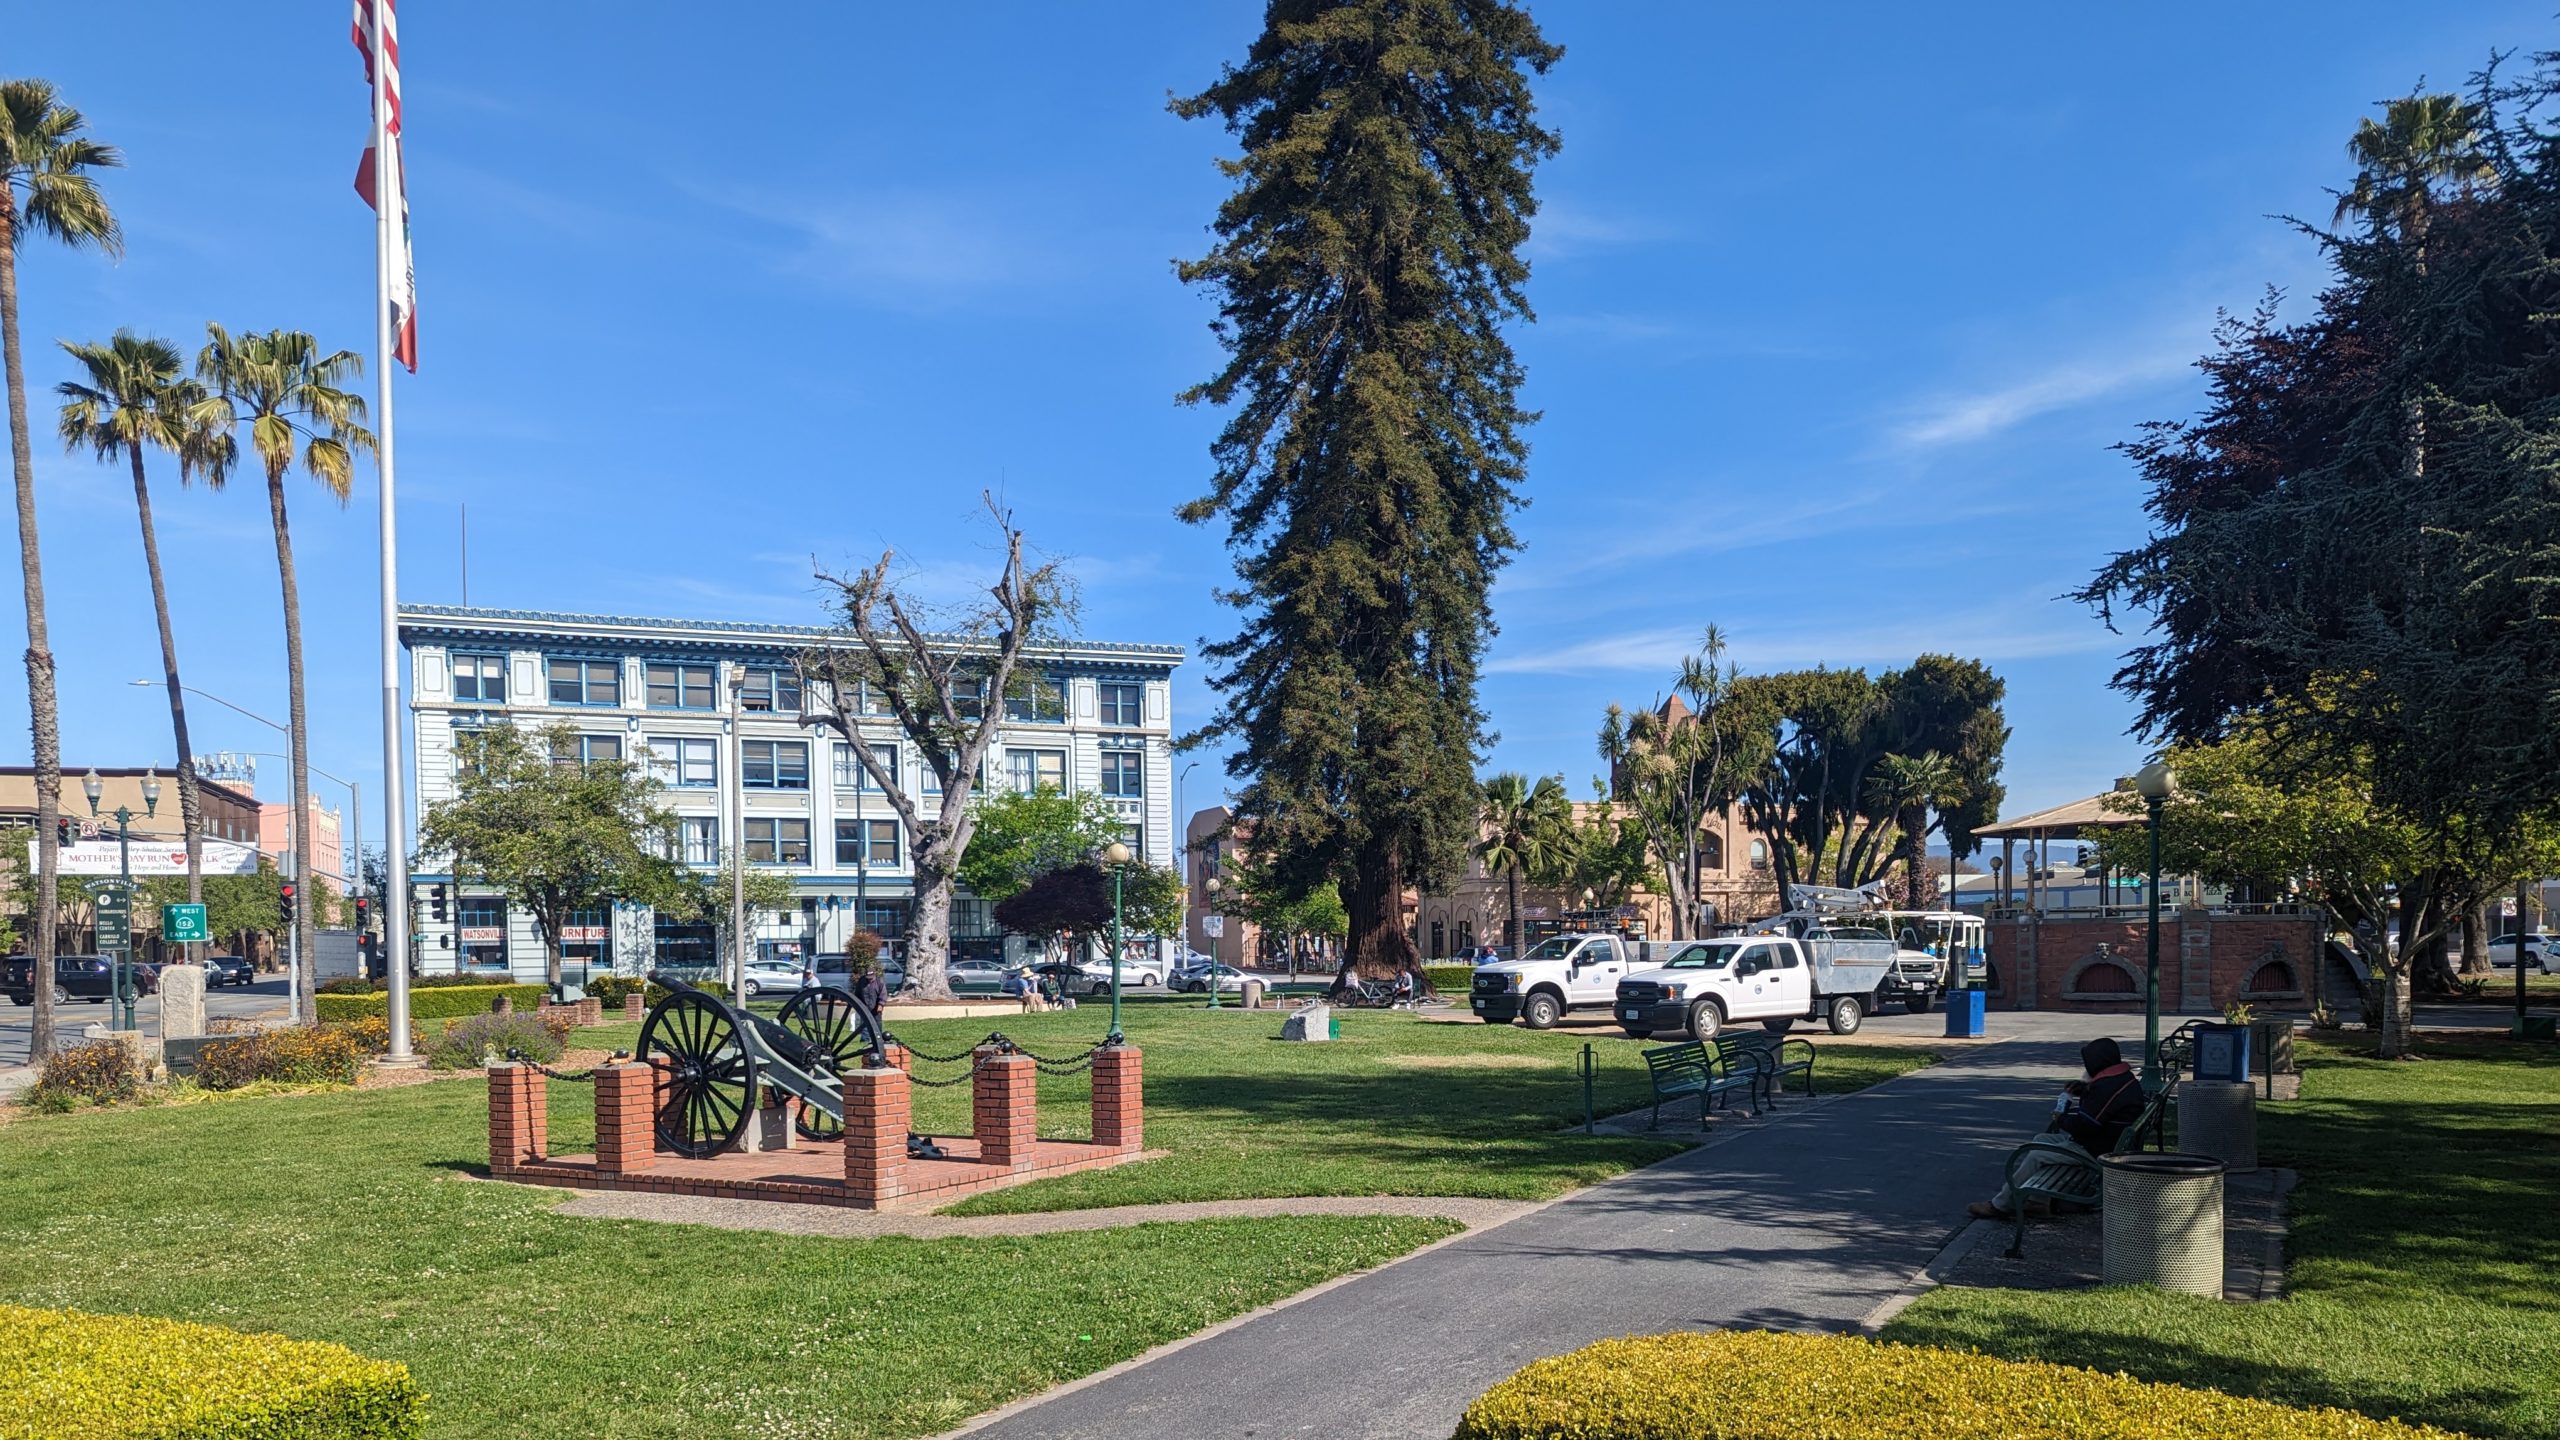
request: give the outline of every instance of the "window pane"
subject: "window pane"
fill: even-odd
[[[874,867],[896,867],[900,864],[898,823],[894,820],[869,820],[869,864]]]
[[[547,670],[550,701],[555,704],[583,704],[582,666],[579,662],[570,660],[553,660],[548,662]]]
[[[673,708],[680,704],[681,687],[678,666],[652,663],[645,668],[646,704],[653,708]]]
[[[805,865],[811,862],[809,821],[804,818],[778,821],[781,852],[783,863]]]
[[[609,661],[591,661],[586,664],[586,686],[585,703],[592,705],[619,705],[620,665]]]
[[[835,823],[835,863],[839,866],[857,866],[861,865],[859,822],[840,820]]]
[[[1099,686],[1100,696],[1101,723],[1111,726],[1137,726],[1143,722],[1143,686],[1127,683],[1109,683]]]

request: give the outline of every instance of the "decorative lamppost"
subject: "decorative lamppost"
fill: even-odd
[[[134,987],[131,965],[132,944],[129,919],[126,936],[114,959],[113,982],[115,998],[121,1012],[121,1028],[128,1031],[136,1028]],[[116,837],[119,844],[120,883],[128,908],[131,902],[130,843],[131,810],[121,804],[112,814],[117,827]],[[83,777],[82,784],[92,818],[98,816],[103,792],[103,781],[93,767]],[[162,785],[154,770],[147,770],[141,786],[146,803],[146,816],[154,816]]]
[[[1212,924],[1207,928],[1211,946],[1208,980],[1210,997],[1209,1008],[1220,1008],[1220,942],[1223,925],[1217,907],[1218,897],[1223,886],[1219,876],[1213,875],[1205,881],[1204,889],[1208,898]]]
[[[2146,803],[2148,836],[2147,923],[2147,959],[2145,977],[2145,1055],[2143,1075],[2146,1089],[2157,1093],[2165,1078],[2159,1074],[2160,1014],[2159,995],[2161,847],[2163,809],[2175,783],[2173,773],[2166,763],[2156,758],[2140,769],[2135,778],[2136,788]]]
[[[1105,848],[1102,857],[1111,870],[1113,879],[1113,904],[1111,938],[1111,965],[1112,1005],[1110,1027],[1103,1043],[1113,1046],[1125,1043],[1121,1020],[1122,990],[1122,917],[1123,881],[1132,853],[1126,844],[1115,840]]]
[[[744,746],[746,742],[744,696],[746,677],[743,665],[733,663],[730,674],[733,788],[735,801],[736,831],[731,850],[732,886],[732,951],[727,999],[744,1010],[746,997],[745,985],[749,948],[748,923],[744,874],[747,862]],[[780,860],[780,841],[776,832],[776,860]]]

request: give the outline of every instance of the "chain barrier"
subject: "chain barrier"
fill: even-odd
[[[984,1063],[987,1050],[998,1056],[1019,1055],[1032,1061],[1040,1072],[1058,1076],[1070,1076],[1090,1071],[1096,1055],[1106,1046],[1098,1043],[1073,1057],[1054,1057],[1035,1054],[999,1032],[992,1032],[979,1044],[966,1051],[951,1055],[937,1055],[917,1049],[899,1037],[883,1030],[883,1043],[903,1047],[913,1059],[938,1064],[969,1062],[969,1069],[958,1076],[939,1080],[923,1078],[909,1071],[909,1083],[928,1088],[947,1088],[971,1081]]]

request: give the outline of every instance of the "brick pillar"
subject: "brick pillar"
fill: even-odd
[[[889,1067],[902,1071],[910,1071],[912,1067],[912,1052],[902,1044],[891,1040],[884,1045],[883,1053]]]
[[[903,1195],[907,1137],[911,1127],[909,1081],[905,1072],[897,1069],[859,1069],[842,1075],[845,1122],[843,1141],[844,1182],[852,1204],[859,1208],[876,1208]]]
[[[494,1174],[504,1174],[547,1156],[547,1099],[545,1078],[531,1067],[511,1062],[488,1066],[490,1118],[490,1168]]]
[[[2163,974],[2163,1009],[2193,1014],[2209,1014],[2220,1009],[2212,993],[2213,922],[2207,913],[2199,909],[2179,911],[2175,917],[2176,933],[2173,950],[2171,937],[2164,935],[2164,971],[2174,955],[2179,967],[2175,980],[2177,992],[2173,1002],[2168,993],[2172,978]],[[2164,928],[2171,922],[2164,918]]]
[[[578,1001],[578,1024],[583,1027],[593,1027],[603,1025],[602,1012],[602,1002],[600,998],[589,996]]]
[[[635,992],[625,996],[623,1003],[623,1017],[625,1021],[637,1023],[645,1019],[646,1003],[643,993]]]
[[[973,1080],[973,1133],[979,1145],[981,1163],[1009,1169],[1029,1166],[1036,1134],[1036,1067],[1030,1058],[1017,1054],[997,1054],[981,1051]]]
[[[599,1066],[594,1073],[597,1169],[604,1174],[626,1174],[651,1168],[655,1160],[654,1101],[656,1070],[648,1065],[634,1062]]]
[[[1092,1132],[1095,1143],[1126,1150],[1142,1149],[1142,1105],[1141,1052],[1137,1047],[1125,1045],[1102,1049],[1095,1057],[1092,1072]]]

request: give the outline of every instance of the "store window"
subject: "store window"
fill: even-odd
[[[507,904],[503,896],[460,896],[456,909],[457,923],[456,950],[463,967],[507,969],[509,963],[508,946]]]

